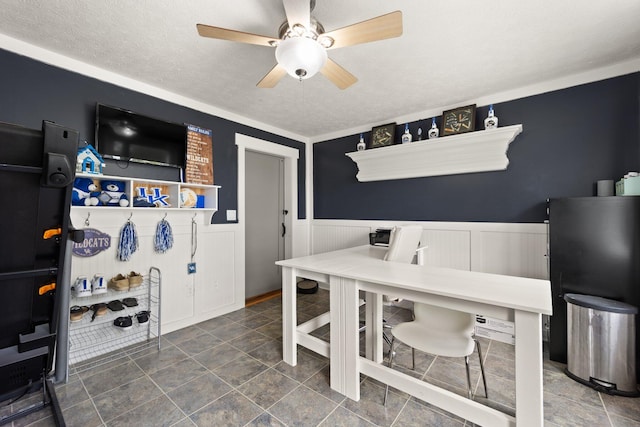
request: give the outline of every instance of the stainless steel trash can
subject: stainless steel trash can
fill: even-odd
[[[636,379],[635,358],[635,317],[639,309],[632,305],[617,301],[594,296],[577,294],[565,294],[564,298],[567,303],[567,349],[568,361],[565,373],[573,379],[602,392],[626,396],[639,396]]]

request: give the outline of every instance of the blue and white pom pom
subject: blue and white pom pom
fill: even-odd
[[[138,248],[138,239],[136,230],[135,226],[131,220],[128,220],[126,224],[123,227],[120,234],[120,239],[117,251],[117,258],[121,261],[129,261],[132,255]]]
[[[172,229],[169,223],[166,219],[162,219],[157,225],[156,230],[154,241],[154,248],[156,253],[164,253],[171,249],[173,245],[173,240]]]

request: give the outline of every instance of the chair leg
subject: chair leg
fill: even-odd
[[[480,344],[478,340],[474,339],[478,353],[480,365],[485,393],[485,397],[488,398],[488,390],[487,386],[486,379],[483,362],[482,352]]]
[[[468,390],[468,398],[471,399],[472,399],[471,383],[470,375],[469,360],[468,356],[466,356],[464,357],[465,361],[466,373],[467,378]]]
[[[415,370],[415,348],[412,347],[412,370],[416,371]]]
[[[395,342],[395,337],[393,337],[391,341],[389,353],[389,366],[390,370],[393,366],[393,360],[394,354],[393,350]],[[385,393],[384,397],[383,406],[386,406],[387,399],[388,395],[389,385],[387,384],[385,388]]]

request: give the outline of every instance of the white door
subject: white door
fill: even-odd
[[[286,213],[284,205],[284,158],[247,150],[245,161],[245,211],[245,219],[246,223],[245,234],[245,299],[276,290],[281,289],[281,276],[280,267],[276,266],[274,262],[284,258],[286,228],[284,217]]]

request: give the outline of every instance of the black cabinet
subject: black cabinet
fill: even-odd
[[[592,295],[620,301],[640,307],[640,196],[618,196],[551,199],[549,205],[550,277],[552,288],[553,314],[550,320],[550,359],[566,363],[567,352],[566,303],[563,298],[564,294],[569,293]],[[640,329],[636,319],[636,349],[640,341]],[[636,372],[640,372],[640,364],[638,360],[640,352],[636,351]]]

